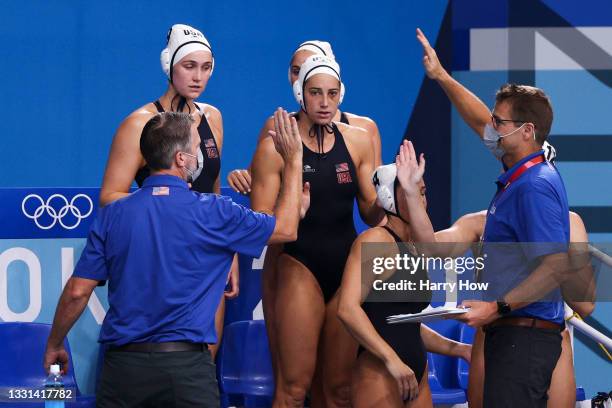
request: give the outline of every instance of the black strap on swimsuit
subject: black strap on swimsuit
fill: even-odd
[[[347,124],[349,124],[348,118],[343,111],[342,113],[341,111],[340,122]]]
[[[391,228],[386,225],[384,225],[383,228],[389,232],[395,240],[398,243],[402,243],[403,241]]]
[[[165,112],[164,108],[163,107],[159,101],[160,100],[156,100],[154,103],[159,113],[161,113]]]
[[[192,184],[192,190],[204,193],[212,193],[214,188],[214,184],[220,172],[220,156],[216,141],[206,118],[202,113],[198,130],[201,140],[200,148],[202,152],[204,160],[202,173]],[[149,169],[146,165],[139,169],[135,177],[135,180],[139,187],[142,186],[143,180],[151,174]],[[159,113],[163,113],[165,111],[159,100],[155,100],[154,104]],[[195,106],[198,111],[202,111],[196,102]]]

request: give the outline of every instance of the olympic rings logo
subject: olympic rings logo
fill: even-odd
[[[86,218],[93,212],[93,202],[89,196],[81,193],[74,196],[70,201],[61,194],[52,194],[45,202],[42,197],[36,194],[30,194],[23,199],[21,206],[22,212],[27,218],[32,219],[39,228],[43,230],[48,230],[55,226],[58,222],[64,229],[71,230],[79,226],[81,221]],[[79,208],[74,203],[79,199],[85,199],[88,210],[83,214]],[[25,205],[32,200],[37,201],[39,204],[33,213],[28,212]],[[73,218],[77,221],[68,224],[63,221],[70,211],[71,216],[68,218]],[[43,223],[39,220],[45,214],[51,219],[50,223]],[[61,202],[61,208],[54,207],[52,204],[54,200]]]

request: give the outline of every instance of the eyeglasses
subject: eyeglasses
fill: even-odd
[[[510,123],[525,123],[527,122],[523,121],[508,119],[502,119],[495,114],[491,112],[491,118],[495,128],[496,128],[503,124],[507,122]]]

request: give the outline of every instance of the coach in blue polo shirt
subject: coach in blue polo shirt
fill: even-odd
[[[480,137],[488,149],[502,162],[505,172],[497,179],[497,191],[488,209],[483,239],[483,247],[488,256],[480,278],[489,284],[489,290],[484,295],[485,301],[465,301],[463,305],[471,307],[460,319],[473,326],[485,326],[485,373],[483,407],[546,407],[547,394],[553,371],[561,352],[561,339],[564,311],[559,288],[573,272],[568,263],[569,219],[567,195],[561,178],[555,167],[545,160],[543,146],[551,129],[553,113],[549,99],[542,90],[529,86],[506,84],[497,92],[495,107],[491,113],[483,102],[446,72],[424,34],[418,29],[417,38],[423,46],[424,54],[423,63],[428,77],[438,82],[465,121]]]
[[[566,192],[560,175],[554,166],[546,161],[542,147],[552,125],[553,113],[549,99],[542,90],[529,86],[508,84],[501,87],[496,96],[496,103],[489,122],[484,129],[484,140],[495,155],[502,160],[505,171],[497,180],[497,191],[489,206],[483,237],[483,250],[487,257],[481,280],[490,284],[484,298],[490,301],[465,301],[464,305],[471,308],[462,320],[473,326],[485,326],[485,377],[483,403],[485,407],[546,407],[547,393],[554,369],[561,352],[561,332],[564,328],[564,308],[559,287],[570,271],[567,254],[569,238],[569,211]]]
[[[60,298],[47,346],[44,365],[47,370],[50,364],[59,361],[67,368],[68,358],[62,344],[66,334],[84,309],[93,290],[99,281],[107,280],[109,308],[101,329],[99,341],[108,347],[97,394],[98,406],[190,406],[215,407],[219,405],[214,365],[206,344],[216,342],[214,318],[234,252],[258,258],[266,244],[289,242],[296,239],[302,193],[302,145],[295,120],[279,109],[275,114],[276,133],[274,137],[275,145],[285,162],[283,184],[274,216],[254,212],[234,203],[227,197],[190,191],[188,184],[201,169],[199,134],[189,114],[167,112],[156,115],[144,127],[140,141],[141,151],[152,172],[140,190],[101,209],[90,231],[85,249]]]

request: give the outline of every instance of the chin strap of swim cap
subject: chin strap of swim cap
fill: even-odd
[[[306,112],[304,97],[304,90],[305,84],[310,77],[320,73],[334,76],[340,83],[340,95],[338,101],[338,105],[341,105],[345,92],[345,88],[340,76],[340,67],[335,61],[327,57],[320,55],[314,55],[307,58],[300,68],[300,72],[297,79],[293,85],[293,91],[295,99],[300,105],[302,109]]]

